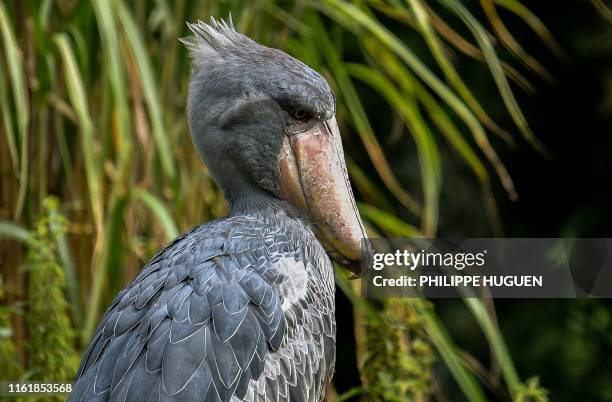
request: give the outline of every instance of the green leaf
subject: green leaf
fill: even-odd
[[[105,63],[105,68],[112,92],[112,109],[117,116],[118,123],[114,127],[117,131],[120,141],[118,148],[118,158],[117,177],[115,177],[113,193],[112,197],[116,197],[120,186],[125,183],[130,174],[129,165],[132,154],[132,134],[129,109],[127,102],[128,98],[125,73],[120,52],[122,45],[118,36],[118,30],[114,20],[114,14],[111,6],[116,6],[115,1],[101,0],[92,0],[93,9],[98,25]]]
[[[518,0],[495,0],[495,3],[513,13],[525,21],[526,24],[537,34],[559,59],[565,59],[567,56],[563,49],[542,21],[530,10]]]
[[[443,44],[439,39],[431,24],[430,18],[421,0],[408,0],[413,11],[420,30],[436,61],[440,67],[444,75],[449,82],[483,123],[486,126],[499,135],[507,141],[511,141],[511,138],[507,132],[498,127],[496,123],[491,119],[474,96],[468,87],[463,81],[448,56],[448,52],[443,49]]]
[[[550,83],[554,83],[554,78],[550,72],[530,54],[522,47],[505,25],[502,20],[497,11],[497,9],[493,0],[481,0],[482,7],[494,31],[499,39],[510,52],[529,69],[548,81]]]
[[[549,156],[548,152],[532,132],[512,92],[489,37],[488,33],[469,11],[457,0],[438,0],[443,4],[460,18],[472,33],[480,48],[497,86],[503,101],[507,108],[515,123],[523,135],[532,146],[544,155]]]
[[[359,210],[363,218],[375,224],[388,234],[393,236],[406,237],[410,238],[423,236],[419,229],[401,220],[394,215],[389,213],[374,206],[361,203],[358,204]]]
[[[17,218],[21,215],[24,205],[28,186],[29,164],[28,152],[29,146],[29,135],[28,131],[29,123],[29,107],[27,99],[27,89],[24,75],[23,56],[19,46],[6,8],[4,2],[0,2],[0,36],[1,40],[4,45],[6,63],[7,63],[10,77],[17,123],[20,145],[20,160],[21,164],[19,178],[20,183],[18,193],[17,203],[14,210],[14,217]]]
[[[492,318],[481,300],[474,297],[468,297],[463,299],[481,328],[493,352],[493,354],[499,363],[506,383],[510,391],[511,395],[515,396],[521,387],[521,383],[515,368],[511,357],[499,328]]]
[[[488,140],[484,129],[479,121],[465,104],[416,57],[410,49],[386,28],[356,7],[346,2],[328,0],[318,4],[321,9],[347,28],[356,32],[357,26],[365,29],[392,51],[410,67],[418,77],[430,87],[465,123],[473,134],[475,140],[491,161],[499,161]],[[515,199],[516,195],[513,184],[503,165],[499,162],[494,164],[510,197]]]
[[[176,224],[174,220],[162,202],[154,195],[146,190],[136,189],[133,193],[134,197],[138,199],[148,207],[153,217],[155,217],[163,229],[166,235],[166,239],[169,241],[177,237],[179,233]]]
[[[26,243],[30,240],[31,234],[28,230],[17,224],[7,221],[0,220],[0,237],[9,238],[7,239],[15,240]]]
[[[471,402],[485,402],[487,400],[480,386],[471,372],[463,364],[457,352],[457,349],[450,336],[442,324],[430,308],[424,307],[419,303],[415,303],[418,312],[424,319],[426,323],[426,328],[432,342],[454,378],[455,378],[465,397]]]
[[[107,281],[110,282],[110,289],[117,291],[114,288],[118,279],[123,271],[124,267],[118,263],[112,264],[115,260],[116,256],[120,255],[125,246],[120,235],[123,225],[124,213],[128,200],[127,196],[119,196],[114,198],[108,210],[101,241],[103,245],[102,250],[96,257],[92,264],[95,268],[93,275],[86,311],[85,321],[82,333],[82,339],[86,340],[90,340],[99,318],[99,312],[102,296],[102,291]]]
[[[115,11],[124,28],[129,44],[133,53],[134,59],[139,72],[138,77],[142,86],[144,95],[153,129],[153,134],[157,145],[156,149],[159,154],[160,159],[163,170],[170,178],[174,178],[175,170],[171,152],[172,150],[167,140],[167,130],[163,122],[163,114],[161,109],[159,92],[157,87],[148,53],[146,49],[139,31],[130,12],[122,1],[117,1]]]
[[[80,294],[79,284],[77,278],[77,269],[69,245],[66,235],[64,230],[57,230],[57,247],[59,256],[59,260],[64,271],[66,284],[70,298],[70,306],[74,314],[76,327],[81,327],[83,323],[83,312]],[[50,211],[51,222],[57,221],[58,215],[57,208],[51,208]]]
[[[12,111],[11,112],[8,96],[8,89],[4,79],[5,73],[3,65],[0,61],[0,112],[2,115],[4,130],[7,141],[9,153],[14,170],[17,175],[19,172],[19,157],[13,124]]]
[[[405,120],[416,143],[421,170],[423,188],[425,196],[425,207],[423,213],[422,231],[427,236],[435,236],[437,226],[439,195],[441,180],[441,170],[439,158],[439,153],[432,134],[423,120],[416,104],[409,94],[399,92],[389,80],[370,67],[357,64],[347,64],[346,67],[349,74],[365,82],[384,96],[388,103],[396,109]]]
[[[85,171],[94,220],[97,228],[101,230],[103,222],[102,197],[101,181],[96,162],[98,159],[94,151],[94,142],[93,127],[84,85],[82,79],[81,73],[76,61],[70,42],[66,34],[56,34],[54,40],[59,50],[64,65],[66,84],[70,101],[77,115],[81,137],[81,143],[85,166]]]

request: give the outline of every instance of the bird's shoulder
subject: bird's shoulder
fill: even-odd
[[[286,325],[282,307],[282,297],[277,288],[286,279],[276,262],[280,260],[302,264],[302,249],[291,240],[287,232],[252,217],[232,217],[198,226],[178,238],[152,258],[137,277],[117,296],[105,314],[83,359],[71,400],[109,399],[132,400],[155,400],[161,395],[187,401],[190,397],[206,395],[205,401],[225,400],[244,396],[250,381],[261,377],[266,354],[280,347]]]

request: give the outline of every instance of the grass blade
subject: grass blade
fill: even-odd
[[[487,400],[480,386],[471,372],[467,370],[457,352],[456,346],[453,342],[443,325],[431,310],[431,308],[425,307],[420,303],[414,303],[418,313],[423,317],[426,323],[426,329],[432,342],[465,396],[471,402],[486,402]]]
[[[130,188],[129,181],[131,174],[130,164],[132,157],[132,143],[129,108],[127,103],[126,80],[119,50],[121,46],[118,36],[111,2],[104,0],[91,0],[102,44],[102,50],[106,60],[107,75],[110,85],[112,96],[112,112],[116,117],[116,123],[112,127],[118,138],[117,149],[117,163],[112,187],[108,202],[110,208],[105,221],[105,231],[98,231],[94,257],[92,261],[93,271],[92,283],[83,332],[83,339],[90,339],[99,316],[99,311],[105,275],[113,254],[112,246],[114,231],[118,224],[117,219],[122,218],[123,214],[125,195],[125,188]],[[113,267],[118,270],[123,267]]]
[[[166,235],[166,240],[170,241],[171,240],[178,236],[179,232],[174,220],[162,202],[155,196],[151,193],[147,191],[139,189],[135,189],[133,193],[134,197],[139,200],[150,209],[151,213],[157,220],[163,229]]]
[[[468,10],[464,7],[462,3],[456,0],[438,0],[443,4],[452,12],[458,16],[472,33],[476,40],[481,50],[493,77],[503,101],[506,107],[520,131],[527,141],[537,150],[545,156],[549,156],[549,153],[532,132],[514,96],[502,69],[498,58],[488,36],[487,32]]]
[[[384,65],[392,76],[399,80],[401,87],[408,90],[413,91],[425,109],[434,124],[447,139],[455,151],[459,153],[464,160],[473,171],[481,183],[482,186],[488,212],[494,218],[496,214],[494,204],[488,203],[491,183],[488,172],[478,156],[464,138],[460,131],[455,125],[444,109],[422,85],[422,84],[415,80],[410,78],[411,74],[396,61],[391,57],[381,57],[376,59]],[[503,176],[507,173],[501,163],[496,157],[495,151],[489,145],[489,150],[495,157],[491,162],[500,176],[500,181],[511,181],[510,176]],[[409,84],[412,88],[406,89]],[[492,221],[494,227],[496,223]]]
[[[433,24],[437,32],[449,42],[458,50],[464,54],[472,58],[480,61],[484,61],[481,51],[456,31],[439,16],[429,6],[425,5],[431,18]],[[502,61],[501,64],[502,68],[509,78],[511,79],[527,93],[534,93],[535,89],[532,84],[528,81],[526,77],[519,72],[513,67]]]
[[[31,234],[28,230],[17,224],[8,221],[0,220],[0,237],[7,238],[13,240],[19,241],[25,243],[31,238]]]
[[[567,56],[564,50],[541,20],[523,4],[517,0],[495,0],[495,3],[518,16],[520,18],[524,20],[525,22],[544,42],[559,59],[565,59]]]
[[[465,303],[480,326],[488,342],[491,347],[495,357],[499,363],[505,380],[512,397],[520,390],[521,383],[501,333],[499,328],[493,320],[480,299],[472,297],[468,297],[463,299]]]
[[[375,322],[380,319],[376,311],[370,304],[370,303],[354,290],[349,279],[350,272],[343,268],[336,270],[337,274],[335,277],[336,284],[351,302],[353,306],[366,314],[368,319]]]
[[[19,178],[20,183],[18,193],[17,203],[13,214],[15,219],[21,215],[24,205],[28,185],[29,165],[28,151],[29,145],[28,137],[29,115],[29,107],[27,97],[27,89],[24,75],[23,56],[19,46],[6,8],[4,2],[0,2],[0,36],[4,45],[5,59],[8,67],[12,90],[15,110],[17,117],[17,124],[21,153],[20,157],[21,163]]]
[[[603,0],[591,0],[592,5],[593,5],[600,14],[603,17],[610,22],[612,22],[612,10],[607,6]]]
[[[83,313],[80,295],[80,291],[76,273],[76,265],[72,256],[64,230],[57,230],[57,248],[59,260],[64,271],[65,277],[66,285],[70,299],[70,304],[77,327],[81,327],[83,320]],[[49,210],[51,222],[57,222],[58,214],[58,210],[54,208]]]
[[[175,174],[175,170],[171,152],[172,149],[169,144],[167,138],[167,131],[163,122],[163,114],[161,109],[159,92],[154,78],[153,71],[149,57],[144,44],[137,27],[130,12],[122,1],[116,1],[116,14],[120,21],[126,34],[127,39],[133,53],[134,59],[139,72],[139,76],[153,129],[153,135],[156,142],[162,168],[170,178],[174,178]]]
[[[19,157],[13,123],[12,112],[10,108],[8,96],[8,89],[4,79],[5,75],[3,65],[0,61],[0,112],[2,115],[3,123],[4,127],[3,127],[7,141],[9,153],[14,171],[17,175],[19,172]]]
[[[126,203],[126,197],[119,197],[114,199],[107,212],[105,223],[105,230],[98,235],[103,237],[97,242],[102,244],[102,250],[92,264],[94,268],[91,287],[82,334],[82,340],[88,341],[92,335],[99,317],[99,309],[102,298],[102,290],[107,281],[110,289],[114,289],[120,272],[124,268],[120,266],[111,271],[108,267],[113,259],[113,255],[117,255],[121,252],[118,250],[124,248],[123,244],[117,244],[115,243],[121,241],[120,230],[123,220],[123,214]]]
[[[107,62],[105,66],[107,69],[107,77],[110,83],[113,99],[113,110],[117,117],[116,129],[119,137],[118,155],[118,179],[115,188],[127,177],[127,167],[131,156],[132,144],[129,109],[127,101],[128,100],[125,74],[120,53],[121,45],[117,33],[118,31],[114,19],[111,4],[112,2],[104,0],[92,0],[92,3],[101,39],[103,54]]]
[[[405,237],[413,238],[414,237],[422,237],[423,235],[418,228],[403,221],[394,215],[378,208],[374,206],[361,203],[359,203],[358,206],[361,216],[365,219],[376,225],[386,233],[392,236]]]
[[[349,157],[347,157],[347,165],[352,182],[362,197],[371,204],[381,207],[387,210],[391,210],[392,206],[380,187]]]
[[[431,118],[434,124],[447,139],[455,151],[459,153],[469,167],[470,167],[481,182],[485,183],[489,183],[489,175],[485,167],[478,156],[474,151],[468,142],[464,139],[462,134],[445,111],[429,93],[418,82],[414,82],[414,90],[417,97],[424,107]]]
[[[445,85],[393,34],[358,8],[348,3],[337,1],[332,2],[328,0],[324,4],[329,6],[321,8],[348,29],[355,30],[355,23],[366,29],[384,45],[390,49],[401,59],[463,120],[470,130],[479,146],[491,161],[497,161],[494,165],[503,179],[502,182],[511,199],[516,199],[516,193],[511,179],[505,168],[501,163],[489,142],[483,127],[475,116],[455,94]]]
[[[524,49],[516,40],[507,28],[501,19],[494,4],[493,0],[480,0],[481,4],[492,26],[498,37],[506,47],[513,54],[530,69],[552,84],[555,80],[548,70]]]
[[[441,171],[438,148],[429,129],[423,120],[413,99],[405,93],[401,94],[396,89],[392,82],[372,68],[358,64],[345,65],[349,74],[366,83],[384,96],[388,103],[394,107],[405,120],[416,143],[421,170],[423,191],[425,195],[425,203],[423,214],[422,231],[427,236],[434,237],[437,227],[439,200],[439,194],[441,182]]]
[[[508,133],[497,126],[497,125],[487,114],[464,82],[443,50],[442,45],[431,24],[430,17],[421,1],[422,0],[408,0],[416,18],[420,31],[429,47],[431,52],[446,78],[482,122],[487,127],[497,134],[507,142],[512,143],[512,139]]]
[[[94,147],[93,126],[81,74],[73,51],[68,38],[67,34],[57,34],[54,38],[64,65],[66,82],[70,101],[77,115],[81,136],[82,151],[84,156],[85,170],[94,220],[98,231],[102,230],[103,216],[102,204],[101,181],[96,162],[98,159],[94,151]]]

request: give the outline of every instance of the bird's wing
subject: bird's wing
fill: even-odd
[[[285,329],[282,301],[275,287],[285,279],[273,261],[293,255],[297,264],[301,258],[299,251],[290,250],[287,242],[258,230],[256,222],[227,229],[220,225],[203,225],[179,239],[157,255],[143,270],[116,298],[104,316],[84,357],[69,401],[147,401],[166,400],[189,401],[228,401],[233,397],[243,399],[251,380],[261,378],[266,355],[279,348]]]

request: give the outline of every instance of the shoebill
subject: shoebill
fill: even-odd
[[[80,366],[70,401],[321,401],[334,371],[336,334],[334,273],[331,258],[348,267],[359,267],[364,231],[349,184],[335,113],[335,96],[326,81],[314,70],[279,50],[267,48],[236,32],[231,22],[213,20],[208,24],[200,22],[188,25],[194,35],[182,39],[190,53],[192,66],[187,107],[190,131],[194,143],[215,181],[222,189],[231,209],[229,216],[202,224],[183,234],[155,256],[132,282],[117,295],[102,319]]]

